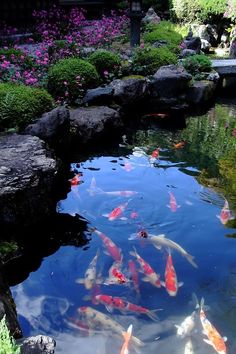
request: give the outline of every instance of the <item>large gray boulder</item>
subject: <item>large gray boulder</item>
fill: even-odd
[[[26,225],[37,221],[51,213],[54,208],[54,202],[52,198],[53,187],[58,168],[58,163],[51,155],[44,142],[37,137],[28,135],[21,135],[13,134],[0,137],[0,224],[17,224]]]
[[[123,122],[119,113],[115,110],[105,106],[100,106],[96,107],[92,107],[80,108],[70,110],[70,117],[71,131],[73,142],[80,145],[90,143],[91,145],[95,141],[103,139],[107,137],[110,138],[116,134],[117,128],[121,128],[123,126]]]
[[[55,349],[56,343],[54,339],[50,337],[43,335],[39,335],[35,336],[26,338],[20,343],[21,345],[21,354],[53,354],[55,353]]]
[[[192,105],[202,105],[208,103],[214,96],[216,88],[216,83],[213,81],[204,80],[200,81],[195,81],[191,87],[190,86],[186,96],[186,101]]]
[[[105,87],[99,87],[92,89],[88,89],[83,99],[83,104],[92,105],[105,105],[111,103],[113,98],[113,91],[114,91],[112,87],[107,86]]]
[[[122,106],[123,106],[133,105],[139,102],[145,98],[147,90],[147,82],[145,78],[135,77],[129,77],[129,76],[126,78],[113,80],[109,85],[114,90],[113,97],[116,103]]]

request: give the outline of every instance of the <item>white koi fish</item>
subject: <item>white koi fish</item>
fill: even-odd
[[[177,329],[177,336],[182,337],[180,338],[185,338],[185,337],[190,335],[192,332],[195,326],[196,315],[196,311],[192,311],[194,312],[189,316],[188,316],[182,321],[180,325],[175,325],[175,326]]]
[[[184,350],[184,354],[194,354],[193,345],[191,338],[189,338],[186,343],[185,346]]]
[[[85,273],[84,278],[80,278],[76,279],[76,283],[83,284],[84,284],[85,288],[89,290],[93,288],[96,284],[101,284],[102,282],[102,280],[97,279],[96,274],[96,267],[97,261],[99,254],[99,249],[98,249],[96,254],[90,263]]]
[[[90,188],[86,190],[89,192],[90,196],[95,196],[93,195],[99,194],[111,196],[115,196],[128,197],[132,196],[138,193],[137,191],[127,190],[108,191],[104,191],[104,190],[96,186],[96,181],[94,177],[93,177],[90,184]]]
[[[153,246],[159,250],[163,247],[167,248],[168,249],[173,249],[177,251],[191,263],[193,267],[197,268],[198,267],[196,263],[193,261],[194,257],[188,253],[178,244],[175,242],[167,238],[166,238],[164,234],[157,235],[149,234],[149,237],[146,239],[153,244]]]

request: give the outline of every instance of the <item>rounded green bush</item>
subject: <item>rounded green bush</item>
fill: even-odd
[[[121,60],[119,56],[106,50],[98,50],[91,54],[89,58],[89,62],[93,64],[96,68],[99,74],[103,77],[104,75],[104,71],[106,71],[109,73],[114,73],[117,71],[121,64]]]
[[[81,90],[89,88],[96,86],[99,82],[99,77],[96,68],[92,64],[87,61],[81,59],[75,58],[69,58],[60,60],[55,64],[50,67],[48,74],[48,89],[51,94],[56,98],[64,98],[66,97],[72,102],[78,98],[81,94]]]
[[[166,41],[167,45],[167,46],[174,47],[178,47],[182,40],[182,36],[175,29],[174,25],[172,24],[168,21],[161,21],[160,23],[155,25],[151,25],[147,27],[147,31],[144,35],[144,41],[148,43],[153,43],[157,41]]]
[[[166,47],[162,47],[158,48],[148,47],[149,48],[142,49],[138,48],[135,52],[132,63],[133,68],[133,72],[136,73],[143,75],[151,75],[155,73],[161,66],[163,66],[171,64],[176,64],[177,62],[177,56]]]
[[[0,128],[3,129],[16,128],[20,129],[20,130],[24,128],[35,119],[39,117],[44,113],[51,110],[53,107],[53,100],[49,93],[45,90],[37,88],[33,88],[28,86],[5,83],[0,83]]]
[[[211,71],[212,66],[211,61],[206,55],[192,55],[194,56],[190,56],[183,60],[183,62],[182,62],[184,67],[190,74],[194,75],[198,74],[202,72],[207,72]]]

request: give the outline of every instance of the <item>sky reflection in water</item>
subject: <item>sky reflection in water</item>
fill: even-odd
[[[89,221],[91,227],[95,227],[113,240],[123,253],[123,271],[128,274],[128,260],[133,258],[129,253],[135,247],[140,255],[164,278],[167,254],[164,250],[159,251],[143,240],[128,240],[131,234],[135,233],[142,228],[155,235],[164,233],[166,237],[178,243],[189,253],[193,255],[198,266],[197,270],[176,251],[171,252],[178,280],[185,284],[179,289],[176,297],[170,297],[164,287],[156,288],[150,284],[142,281],[142,276],[139,272],[139,280],[141,296],[139,300],[133,287],[118,285],[101,286],[101,293],[117,296],[150,309],[164,309],[157,312],[160,321],[156,323],[146,316],[127,313],[123,314],[116,310],[110,315],[126,329],[132,322],[134,335],[146,343],[140,353],[184,354],[186,339],[177,338],[175,324],[179,324],[194,311],[195,305],[192,299],[192,292],[196,293],[199,299],[203,296],[208,307],[207,316],[222,335],[228,337],[227,346],[229,354],[234,354],[236,347],[235,331],[236,327],[236,278],[235,239],[224,236],[235,233],[235,229],[225,227],[217,217],[224,204],[224,195],[200,184],[197,179],[203,159],[199,165],[191,162],[191,153],[186,145],[177,151],[172,147],[181,137],[180,132],[154,131],[143,133],[145,143],[134,148],[135,136],[130,147],[118,149],[115,156],[108,155],[93,157],[86,161],[73,161],[72,170],[75,169],[75,162],[81,163],[76,172],[82,172],[82,183],[77,186],[73,186],[66,199],[58,202],[57,211],[61,213],[68,213],[76,217],[82,216]],[[84,286],[75,282],[76,278],[82,278],[98,247],[101,251],[98,259],[97,268],[106,278],[113,261],[109,255],[102,254],[104,249],[101,239],[93,232],[90,243],[84,249],[71,246],[63,246],[54,254],[44,259],[39,269],[31,274],[24,282],[11,288],[25,336],[34,334],[43,333],[54,336],[57,342],[56,353],[79,354],[96,353],[118,353],[124,339],[100,332],[88,337],[86,331],[81,331],[72,324],[77,317],[77,308],[81,306],[90,306],[109,315],[103,305],[95,305],[83,299],[88,293]],[[212,354],[216,351],[203,341],[200,323],[198,323],[192,337],[195,354]],[[96,186],[104,191],[137,191],[135,195],[128,197],[99,193],[91,196],[89,192],[91,180],[96,181]],[[108,214],[116,207],[129,201],[123,215],[127,220],[117,219],[111,222],[103,215]],[[160,145],[160,158],[151,165],[149,157],[151,152]],[[168,206],[170,199],[169,191],[173,193],[179,208],[173,213]],[[208,118],[212,120],[212,113]]]

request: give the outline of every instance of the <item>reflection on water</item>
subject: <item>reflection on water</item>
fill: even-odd
[[[234,106],[217,105],[202,117],[194,117],[188,120],[185,129],[176,131],[149,129],[128,133],[115,153],[92,157],[85,161],[71,161],[71,189],[66,199],[58,201],[57,213],[69,214],[75,218],[84,218],[89,222],[87,234],[91,239],[85,249],[72,246],[62,246],[52,255],[43,259],[41,266],[22,283],[11,288],[25,335],[44,333],[54,336],[57,342],[57,353],[82,353],[119,353],[123,342],[122,331],[126,331],[129,325],[133,324],[133,335],[144,342],[144,346],[132,345],[129,353],[147,353],[184,354],[192,346],[194,354],[216,353],[215,349],[204,341],[207,337],[202,334],[202,327],[192,294],[196,294],[199,300],[204,297],[206,307],[203,308],[209,320],[227,340],[226,345],[228,354],[234,354],[236,347],[235,331],[236,325],[236,299],[235,218],[236,202],[235,164],[231,166],[229,162],[236,160],[236,139],[233,133],[236,126]],[[177,326],[195,311],[193,327],[186,336],[177,336]],[[154,312],[158,319],[130,310],[128,304],[135,304],[151,310],[163,309]],[[157,247],[149,240],[150,235],[164,234],[172,245],[160,240]],[[170,257],[173,263],[177,282],[182,283],[176,291],[170,291],[173,281],[173,270],[170,266]],[[113,296],[112,302],[98,301],[98,294]],[[229,207],[223,211],[227,200]],[[137,254],[144,260],[136,259]],[[153,281],[154,272],[157,282]]]

